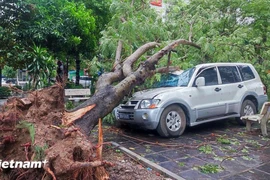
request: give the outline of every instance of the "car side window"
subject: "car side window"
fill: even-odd
[[[255,76],[252,71],[250,67],[248,66],[239,65],[238,67],[242,77],[243,81],[245,81],[250,80],[255,78]]]
[[[205,79],[205,84],[206,86],[217,85],[218,83],[217,72],[216,67],[211,67],[213,68],[204,69],[200,70],[197,75],[197,76],[196,80],[199,77],[204,77]]]
[[[222,83],[222,84],[226,84],[240,82],[241,80],[241,79],[236,67],[234,66],[222,66],[218,67],[218,69],[221,77]]]

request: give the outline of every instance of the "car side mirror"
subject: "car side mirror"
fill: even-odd
[[[205,85],[205,78],[203,77],[198,77],[195,82],[196,87],[206,86]]]

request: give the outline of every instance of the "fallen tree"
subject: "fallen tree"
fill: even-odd
[[[12,179],[34,179],[38,178],[43,179],[108,179],[109,175],[105,171],[104,166],[107,162],[102,161],[101,153],[102,149],[102,140],[101,136],[99,146],[94,146],[89,140],[88,136],[93,128],[100,122],[99,118],[102,118],[112,111],[120,102],[136,85],[140,85],[148,78],[159,72],[164,72],[176,70],[178,68],[169,66],[157,69],[156,65],[163,56],[169,53],[180,44],[187,45],[200,49],[198,45],[186,40],[180,39],[173,42],[160,50],[141,63],[138,67],[134,67],[134,63],[144,54],[151,49],[159,47],[161,45],[153,41],[142,46],[126,59],[122,62],[121,58],[122,41],[119,42],[114,65],[113,70],[100,76],[97,82],[96,91],[91,98],[70,111],[66,111],[64,107],[64,91],[63,84],[57,84],[51,87],[29,93],[26,98],[21,99],[17,98],[13,98],[9,99],[6,105],[2,107],[2,112],[0,115],[0,129],[3,133],[0,138],[0,145],[1,159],[8,161],[12,159],[17,160],[43,160],[45,159],[49,162],[43,166],[44,172],[36,169],[27,169],[23,171],[16,169],[0,169]],[[21,152],[22,148],[24,153]]]
[[[189,45],[200,49],[199,45],[186,40],[180,39],[175,41],[163,48],[143,62],[140,65],[137,69],[133,70],[134,69],[133,65],[141,56],[149,50],[155,48],[159,46],[159,44],[155,42],[151,42],[146,44],[142,46],[138,49],[124,61],[122,63],[120,59],[121,51],[121,41],[119,42],[118,47],[116,54],[116,59],[114,64],[113,71],[108,73],[103,74],[98,80],[95,94],[88,100],[71,111],[64,114],[64,124],[69,124],[73,123],[84,131],[88,135],[98,122],[98,119],[105,116],[113,110],[125,96],[136,86],[142,84],[145,80],[153,75],[158,72],[163,72],[167,70],[173,71],[177,69],[177,67],[166,67],[158,69],[155,68],[157,63],[162,57],[170,52],[177,46],[180,44],[185,45]],[[90,105],[95,105],[95,108],[90,111],[87,110]],[[81,113],[76,112],[80,109]],[[114,86],[113,84],[117,82]]]

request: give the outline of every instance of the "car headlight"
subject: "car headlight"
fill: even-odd
[[[159,99],[145,99],[147,100],[142,100],[140,104],[140,108],[144,109],[148,108],[151,109],[156,108],[158,104],[160,101]]]

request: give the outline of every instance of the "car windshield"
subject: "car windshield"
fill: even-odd
[[[195,68],[194,67],[186,70],[178,76],[178,85],[176,86],[185,87],[188,85],[188,84],[194,72]]]
[[[154,89],[155,88],[162,87],[175,87],[179,86],[183,87],[187,86],[193,73],[195,68],[191,68],[184,71],[179,74],[179,71],[178,73],[174,73],[164,74],[162,75],[160,81],[157,82],[153,84]]]

